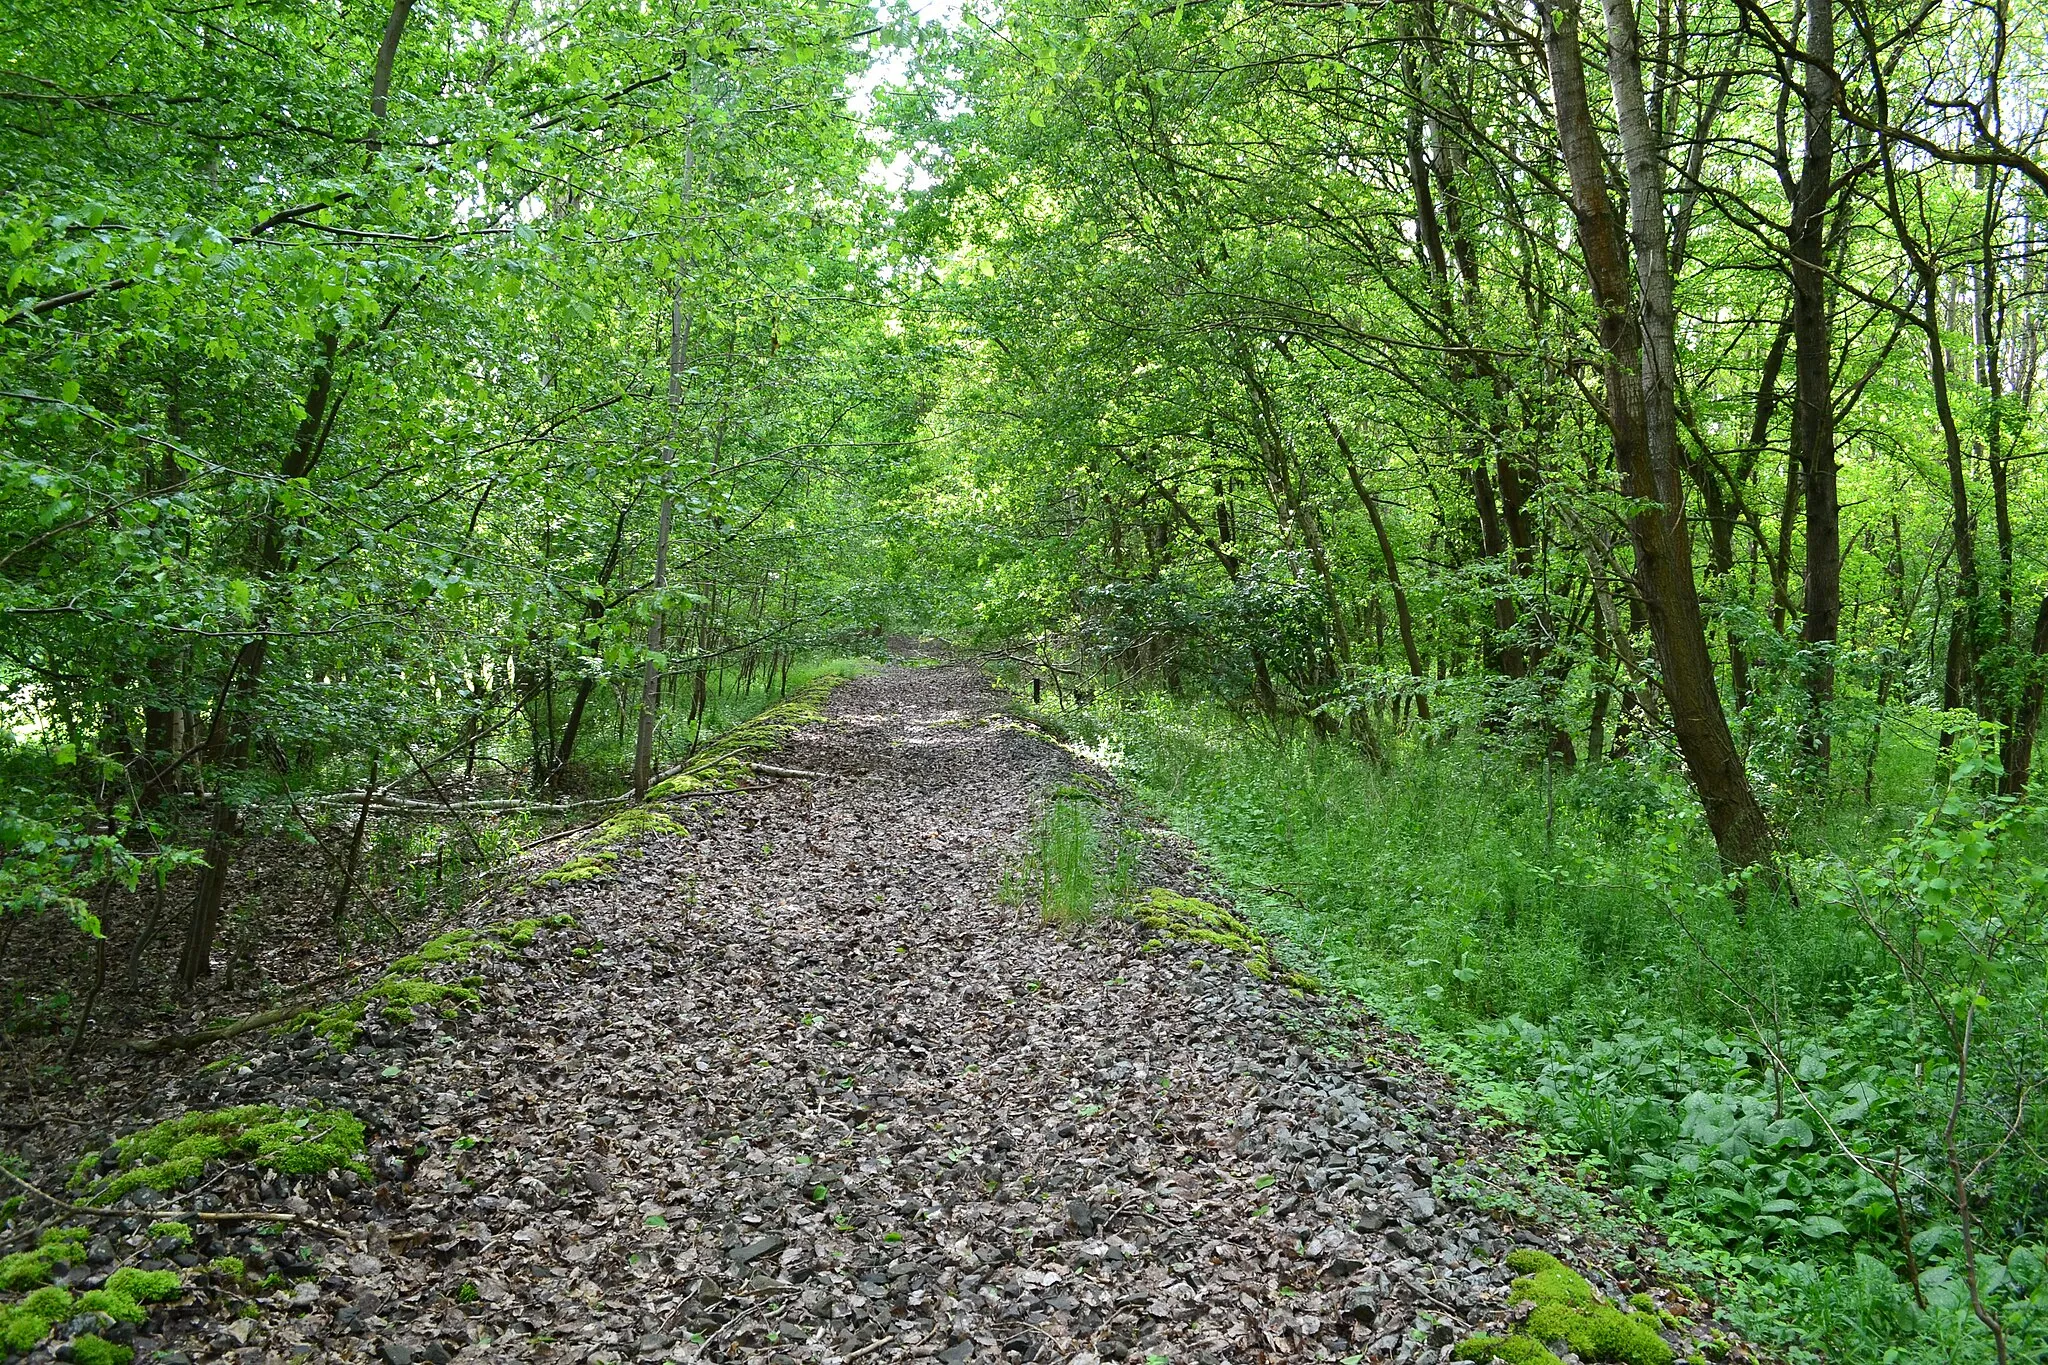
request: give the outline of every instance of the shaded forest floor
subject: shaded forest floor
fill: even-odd
[[[189,1297],[150,1318],[135,1345],[196,1361],[695,1360],[806,1362],[1444,1360],[1457,1342],[1510,1318],[1508,1253],[1522,1245],[1553,1251],[1618,1303],[1648,1292],[1679,1355],[1733,1353],[1688,1291],[1652,1277],[1648,1236],[1520,1155],[1518,1136],[1458,1111],[1445,1083],[1356,1010],[1256,980],[1236,958],[1196,942],[1159,942],[1123,920],[1060,928],[999,894],[1046,790],[1082,765],[1005,713],[999,697],[967,666],[895,667],[837,688],[826,721],[802,729],[773,761],[828,776],[673,806],[689,836],[655,830],[586,878],[537,883],[500,908],[505,917],[575,916],[475,965],[476,1011],[365,1029],[345,1052],[310,1034],[250,1035],[187,1058],[141,1059],[98,1114],[58,1093],[7,1115],[45,1179],[144,1112],[255,1103],[346,1107],[369,1126],[368,1173],[302,1181],[243,1175],[200,1196],[236,1208],[267,1201],[327,1224],[262,1243],[234,1227],[203,1228],[186,1261],[235,1252],[277,1269],[263,1290],[193,1272]],[[1176,840],[1154,831],[1144,853],[1143,883],[1204,895],[1200,874]],[[163,1244],[129,1258],[176,1259]]]

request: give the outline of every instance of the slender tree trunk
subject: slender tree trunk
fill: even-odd
[[[1828,714],[1834,696],[1833,648],[1840,630],[1842,557],[1833,396],[1833,364],[1827,253],[1829,205],[1833,202],[1835,65],[1834,0],[1809,0],[1807,38],[1803,61],[1792,68],[1803,74],[1804,150],[1800,174],[1794,190],[1789,234],[1795,364],[1794,443],[1804,475],[1806,523],[1802,642],[1809,654],[1806,681],[1810,709],[1804,739],[1815,783],[1825,783],[1831,751]]]
[[[1398,629],[1410,675],[1426,688],[1427,678],[1416,643],[1411,612],[1389,535],[1377,500],[1365,483],[1341,426],[1326,414],[1326,420],[1357,496],[1365,508],[1383,559],[1395,605]],[[1414,698],[1418,717],[1426,722],[1431,718],[1426,690],[1419,690]]]
[[[650,657],[644,668],[633,771],[633,791],[637,798],[645,798],[652,779],[655,730],[660,706],[662,672],[657,657]],[[682,282],[679,277],[672,292],[668,385],[670,435],[663,452],[664,469],[674,462],[676,429],[680,416],[683,371],[686,362],[689,324],[684,311]],[[667,557],[673,517],[673,499],[670,490],[664,485],[659,509],[652,582],[657,604],[649,621],[647,647],[651,656],[660,656],[664,643],[665,612],[658,600],[666,584]],[[690,199],[694,164],[694,144],[686,147],[681,194],[686,207]]]

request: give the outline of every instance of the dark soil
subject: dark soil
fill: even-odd
[[[247,1101],[342,1104],[370,1120],[375,1178],[267,1186],[240,1176],[210,1188],[213,1203],[295,1208],[347,1233],[287,1236],[270,1290],[213,1286],[149,1324],[140,1343],[204,1360],[890,1361],[1430,1361],[1507,1315],[1505,1253],[1521,1242],[1554,1250],[1615,1297],[1646,1288],[1622,1248],[1541,1219],[1510,1132],[1474,1126],[1439,1079],[1353,1010],[1256,981],[1236,959],[1188,944],[1151,944],[1122,920],[1063,930],[997,895],[1044,789],[1082,765],[1013,719],[971,668],[897,668],[847,684],[774,762],[830,774],[682,812],[693,838],[652,837],[608,879],[530,891],[491,917],[572,911],[580,922],[492,965],[479,1013],[373,1033],[339,1056],[311,1039],[249,1035],[233,1065],[199,1070],[230,1051],[136,1064],[163,1111]],[[45,1174],[86,1144],[91,1122],[51,1108],[28,1137]],[[1198,890],[1186,853],[1155,837],[1147,880]],[[246,1230],[221,1229],[193,1255],[247,1249]],[[1656,1286],[1668,1309],[1699,1317],[1699,1304]]]

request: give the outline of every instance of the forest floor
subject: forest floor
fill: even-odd
[[[716,798],[680,812],[691,835],[651,834],[608,875],[529,888],[504,913],[577,917],[484,969],[479,1010],[365,1033],[344,1053],[304,1033],[137,1064],[163,1111],[238,1103],[344,1106],[367,1119],[373,1178],[217,1187],[231,1205],[270,1200],[333,1226],[340,1236],[300,1228],[268,1257],[285,1275],[260,1292],[206,1286],[144,1327],[137,1358],[248,1361],[586,1360],[1220,1362],[1445,1360],[1456,1342],[1510,1318],[1508,1252],[1529,1245],[1556,1253],[1617,1303],[1651,1290],[1678,1355],[1734,1353],[1687,1290],[1647,1278],[1648,1235],[1521,1155],[1518,1134],[1460,1111],[1446,1082],[1354,1008],[1255,979],[1238,959],[1196,943],[1158,942],[1122,918],[1065,928],[998,894],[1047,788],[1086,765],[1017,720],[972,667],[928,660],[852,680],[773,762],[833,776]],[[42,1171],[118,1120],[47,1112],[32,1133]],[[1154,830],[1144,856],[1146,882],[1210,896],[1185,848]],[[226,1227],[202,1229],[201,1253],[262,1252],[259,1244]]]

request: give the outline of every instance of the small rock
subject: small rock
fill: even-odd
[[[379,1353],[379,1360],[385,1365],[411,1365],[415,1355],[407,1345],[397,1342],[390,1342],[383,1345]]]
[[[582,1180],[585,1187],[592,1195],[602,1196],[609,1194],[611,1190],[610,1180],[603,1172],[593,1167],[585,1170]]]
[[[950,1346],[939,1353],[936,1359],[946,1365],[962,1365],[972,1357],[974,1344],[970,1341],[961,1341]]]
[[[728,1255],[734,1265],[743,1267],[782,1250],[786,1243],[784,1238],[771,1234],[762,1236],[732,1250]]]

